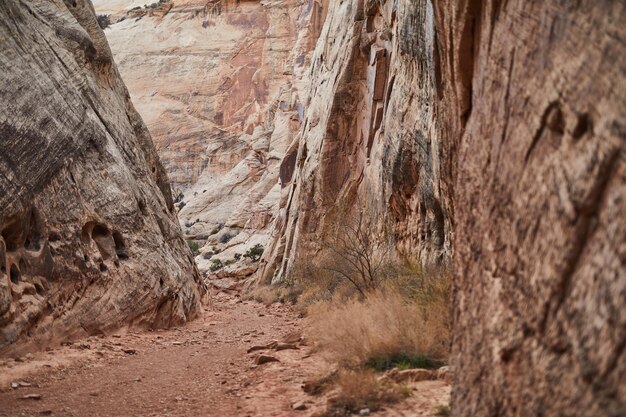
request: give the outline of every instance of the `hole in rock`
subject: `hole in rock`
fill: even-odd
[[[115,250],[117,255],[120,260],[125,260],[129,258],[126,246],[123,237],[120,232],[116,231],[113,232],[113,237],[115,245]]]
[[[592,130],[592,123],[590,118],[588,114],[584,113],[583,114],[579,114],[577,119],[577,123],[572,133],[573,139],[579,139],[588,132]]]
[[[91,234],[91,235],[94,240],[98,238],[99,237],[104,237],[108,236],[110,232],[108,228],[104,225],[96,224],[93,228]]]
[[[12,283],[17,284],[19,283],[20,277],[20,271],[17,265],[13,264],[10,269],[10,278]]]
[[[100,271],[102,272],[106,272],[108,269],[108,267],[103,263],[102,262],[99,266]]]

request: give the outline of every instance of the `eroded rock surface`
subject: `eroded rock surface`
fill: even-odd
[[[111,24],[105,31],[125,82],[138,109],[146,121],[174,188],[182,227],[186,237],[205,245],[196,259],[201,270],[208,271],[212,260],[229,261],[237,253],[241,254],[257,243],[266,244],[280,194],[279,177],[280,163],[292,142],[302,120],[311,54],[323,23],[328,0],[282,0],[269,2],[224,0],[213,1],[189,0],[163,1],[147,7],[132,8],[136,3],[95,0],[97,13],[107,16]],[[236,275],[245,276],[255,271],[250,265],[238,263]],[[225,244],[223,234],[239,235]]]
[[[447,1],[354,1],[333,2],[313,58],[311,87],[297,144],[289,150],[281,168],[283,190],[278,218],[258,277],[261,282],[280,282],[300,263],[319,252],[319,243],[339,217],[365,210],[377,221],[376,233],[400,254],[427,263],[451,263],[455,276],[455,311],[453,416],[562,415],[619,416],[626,411],[626,320],[624,304],[626,293],[626,160],[625,7],[621,2]]]
[[[167,178],[147,130],[133,106],[115,65],[104,35],[98,25],[92,5],[87,1],[7,0],[0,4],[0,265],[0,352],[11,353],[30,346],[38,348],[64,340],[106,332],[124,325],[161,327],[182,323],[198,314],[203,291],[190,252],[180,232]]]
[[[623,2],[601,1],[563,2],[491,1],[483,2],[437,2],[437,29],[442,41],[441,76],[444,83],[440,130],[447,129],[446,146],[456,158],[454,182],[456,299],[455,303],[453,415],[459,416],[510,416],[514,415],[573,416],[617,416],[626,413],[626,215],[626,47],[626,9]]]
[[[416,261],[433,265],[444,264],[451,255],[451,204],[442,191],[439,133],[434,122],[435,81],[433,60],[435,41],[433,9],[428,2],[353,1],[331,3],[323,31],[314,54],[305,117],[298,138],[283,161],[281,169],[282,196],[276,225],[258,277],[263,282],[282,281],[297,261],[317,252],[326,233],[340,226],[342,216],[364,210],[373,223],[372,233],[383,235],[395,252]]]

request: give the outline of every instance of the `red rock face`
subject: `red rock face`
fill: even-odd
[[[449,147],[457,157],[446,162],[456,170],[452,179],[455,214],[455,257],[456,280],[454,357],[455,365],[454,414],[459,416],[494,415],[621,415],[626,409],[626,376],[624,296],[626,289],[625,239],[626,235],[626,188],[625,73],[624,49],[626,10],[615,2],[580,2],[576,5],[518,1],[490,2],[442,2],[437,5],[438,30],[446,53],[440,55],[443,86],[442,121],[449,121]]]

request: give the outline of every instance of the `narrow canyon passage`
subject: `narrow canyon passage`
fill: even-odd
[[[27,355],[16,360],[0,360],[0,417],[51,415],[56,416],[288,416],[294,415],[311,416],[324,410],[328,396],[307,395],[302,388],[308,380],[330,372],[330,368],[317,352],[312,352],[306,340],[301,340],[303,321],[292,307],[280,304],[268,306],[252,301],[241,301],[239,294],[231,295],[220,293],[213,297],[212,304],[199,319],[181,328],[150,332],[133,332],[104,337],[94,337],[66,345],[58,349]],[[443,380],[414,382],[411,387],[416,394],[404,402],[372,414],[379,416],[433,416],[437,405],[449,403],[450,387]],[[269,345],[274,341],[280,342],[280,347],[247,352],[250,348]],[[276,358],[276,362],[256,364],[260,355]]]

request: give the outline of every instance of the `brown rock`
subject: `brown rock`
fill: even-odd
[[[42,399],[42,395],[32,393],[34,394],[27,394],[18,398],[18,399],[23,400],[40,400]]]
[[[307,407],[305,403],[301,401],[292,404],[292,409],[301,411],[307,409]]]
[[[393,381],[399,383],[417,382],[426,380],[430,380],[435,378],[435,374],[433,371],[425,369],[408,369],[404,370],[392,369],[383,376],[383,378],[392,380]]]
[[[7,353],[28,349],[16,343],[28,332],[28,343],[38,347],[56,341],[54,336],[71,338],[100,333],[131,323],[161,327],[184,322],[197,314],[203,290],[199,289],[199,277],[179,229],[166,174],[161,165],[147,129],[131,103],[89,2],[52,2],[41,0],[22,2],[7,0],[0,3],[0,132],[0,208],[0,351]],[[12,295],[13,286],[23,289]]]
[[[258,365],[262,365],[267,363],[276,362],[280,362],[278,359],[273,356],[261,354],[255,360],[255,364]]]

